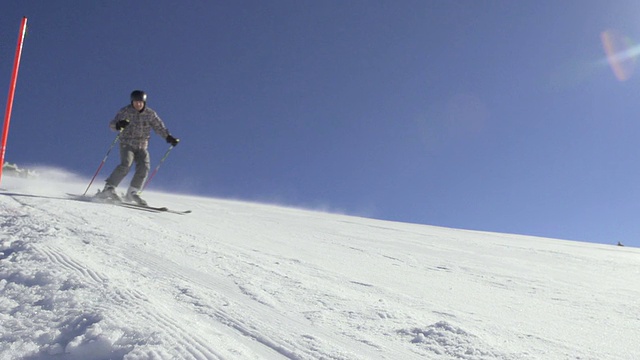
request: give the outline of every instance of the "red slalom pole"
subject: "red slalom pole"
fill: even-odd
[[[105,163],[108,157],[114,146],[117,142],[122,132],[122,130],[120,130],[120,131],[113,141],[98,168],[91,180],[88,186],[82,196],[85,196],[87,193],[98,174]]]
[[[141,190],[140,188],[139,194],[141,194],[144,189],[146,188],[158,171],[163,162],[165,161],[171,151],[174,147],[172,144],[165,153],[153,172],[146,181],[143,186]]]
[[[16,85],[24,38],[26,33],[27,23],[27,18],[23,17],[21,25],[15,57],[7,104],[5,115],[3,130],[0,146],[0,182],[2,177],[2,170],[4,163],[5,153],[10,121]]]

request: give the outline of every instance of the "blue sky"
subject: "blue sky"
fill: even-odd
[[[452,227],[640,246],[640,114],[638,76],[627,67],[628,79],[618,79],[606,58],[601,33],[614,30],[629,48],[640,40],[640,5],[635,1],[374,1],[68,1],[9,1],[0,3],[0,85],[8,89],[21,16],[27,16],[29,24],[16,91],[6,161],[62,167],[91,178],[115,135],[106,127],[119,108],[127,104],[130,90],[141,88],[149,93],[148,105],[157,111],[173,134],[182,139],[150,186],[155,189],[331,210],[377,218]],[[168,145],[156,135],[151,144],[152,168],[162,156]],[[117,155],[112,155],[96,182],[101,185],[117,163]]]

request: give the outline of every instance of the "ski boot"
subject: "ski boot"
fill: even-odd
[[[137,204],[142,206],[146,206],[148,205],[146,201],[140,197],[139,192],[140,191],[136,188],[130,187],[127,192],[126,196],[126,200],[129,202]]]
[[[99,199],[111,201],[116,202],[121,202],[122,200],[118,194],[117,194],[114,186],[109,184],[107,184],[103,190],[98,192],[95,196]]]

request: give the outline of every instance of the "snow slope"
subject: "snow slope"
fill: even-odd
[[[64,199],[67,192],[82,193],[87,182],[57,175],[33,179],[3,178],[0,196],[0,359],[452,359],[640,359],[640,249],[502,234],[469,231],[391,222],[241,202],[148,192],[144,196],[151,204],[194,210],[188,215],[156,213]]]

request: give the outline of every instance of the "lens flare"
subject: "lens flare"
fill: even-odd
[[[637,58],[640,53],[640,46],[634,45],[632,41],[627,37],[623,36],[614,30],[607,30],[601,33],[601,39],[607,58],[607,60],[614,73],[614,74],[619,81],[626,81],[632,76],[635,68],[635,63]]]

